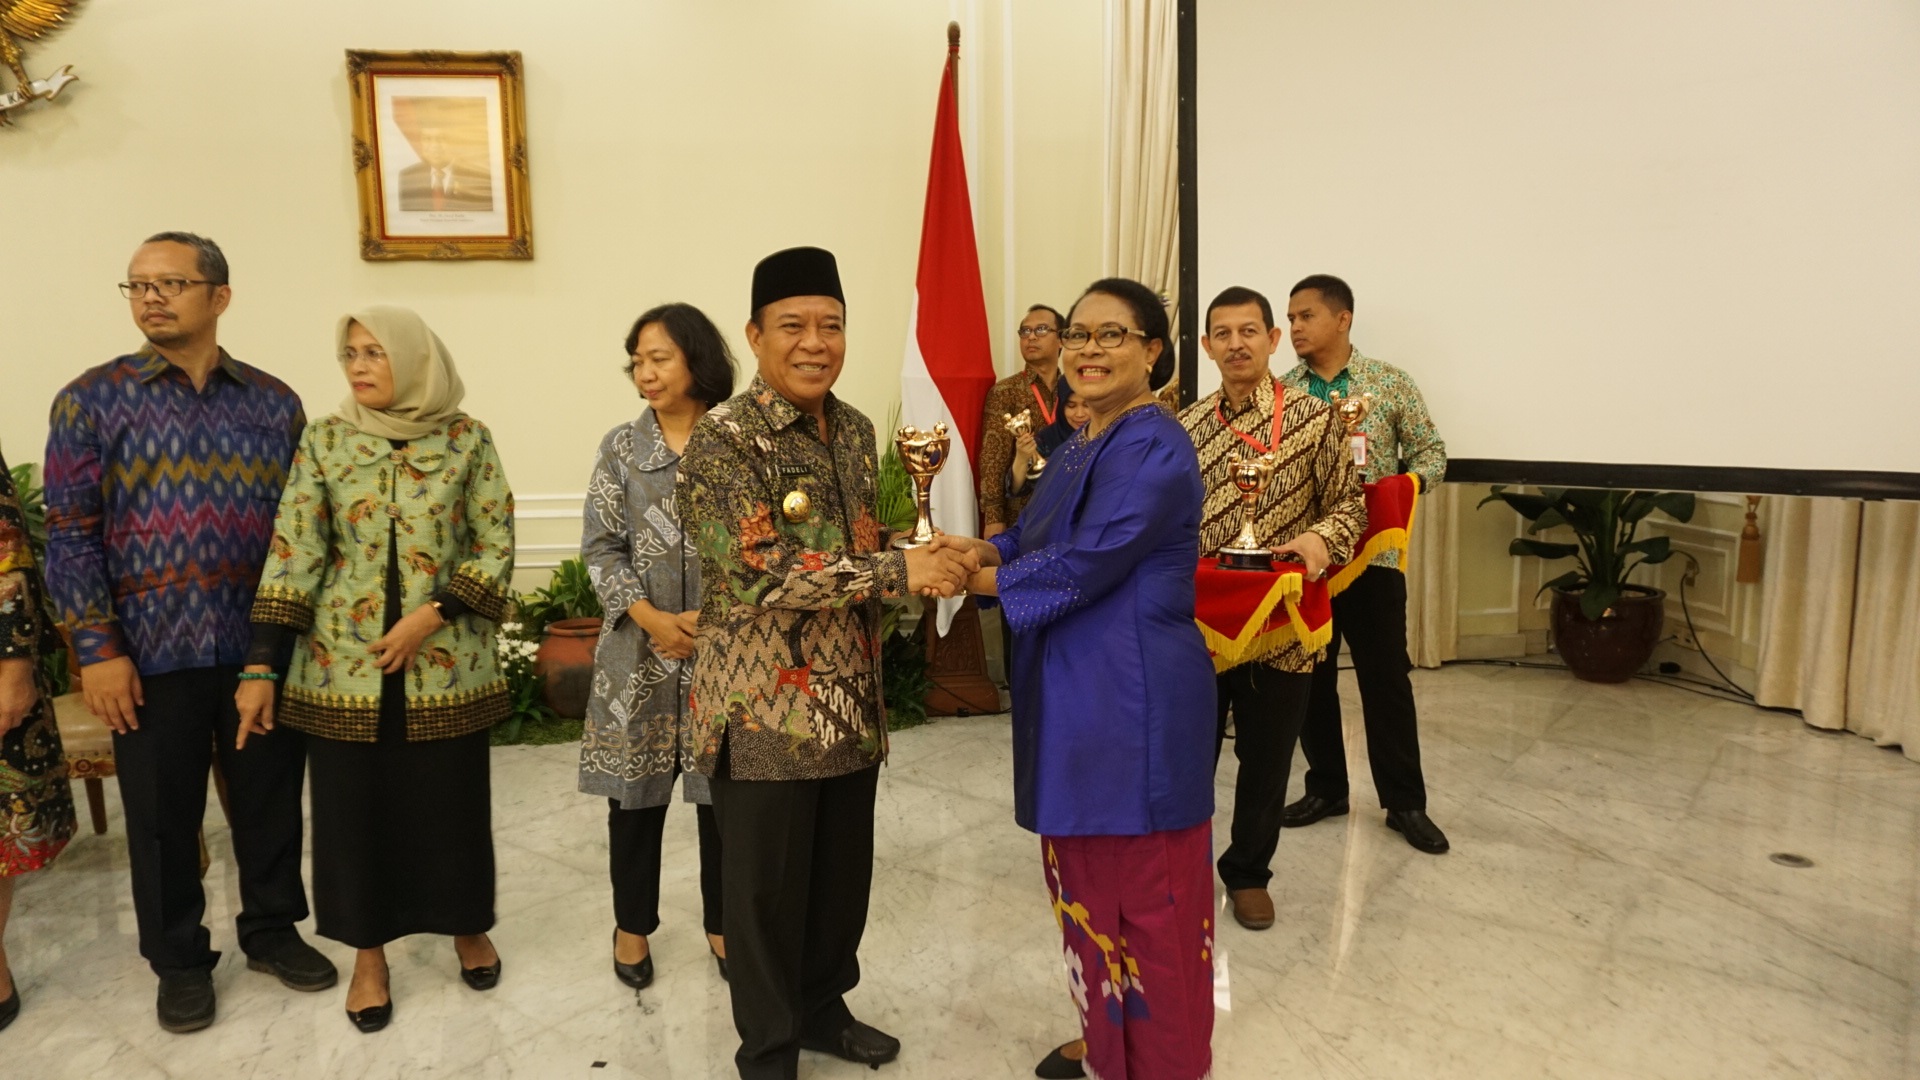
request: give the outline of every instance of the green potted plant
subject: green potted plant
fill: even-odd
[[[1628,582],[1630,576],[1639,566],[1664,563],[1673,553],[1668,536],[1637,537],[1641,525],[1656,509],[1681,522],[1689,521],[1695,512],[1695,495],[1683,493],[1545,487],[1537,494],[1518,493],[1496,485],[1479,506],[1499,499],[1526,519],[1528,536],[1514,539],[1508,549],[1513,556],[1535,556],[1546,560],[1575,559],[1576,567],[1544,583],[1540,591],[1552,590],[1551,623],[1555,646],[1575,676],[1587,681],[1614,683],[1626,681],[1647,662],[1660,639],[1664,624],[1664,590]],[[1571,529],[1576,542],[1566,543],[1531,538],[1558,525]]]
[[[35,483],[32,463],[11,466],[10,474],[16,494],[21,504],[33,559],[43,572],[46,565],[47,533],[45,518],[44,489]],[[41,658],[42,667],[56,696],[68,693],[71,688],[68,653],[64,648],[49,653]],[[63,641],[67,638],[63,630],[61,636]]]
[[[558,565],[548,585],[520,597],[516,606],[521,638],[539,642],[533,661],[533,671],[543,679],[545,703],[561,718],[578,719],[584,717],[591,690],[593,661],[604,613],[584,561],[575,557]]]
[[[927,723],[926,700],[933,686],[924,638],[920,631],[908,635],[900,625],[912,599],[887,600],[882,626],[882,650],[881,661],[882,693],[890,730],[900,730]],[[917,517],[914,488],[891,438],[887,437],[877,476],[877,517],[889,537],[912,531]],[[885,430],[891,433],[899,428],[899,413],[896,407]]]

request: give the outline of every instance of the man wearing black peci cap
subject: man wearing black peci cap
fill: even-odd
[[[939,545],[904,552],[886,549],[876,512],[877,458],[873,424],[830,392],[845,362],[844,299],[834,256],[818,248],[793,248],[770,255],[755,268],[747,340],[758,361],[758,375],[744,392],[712,409],[695,427],[685,450],[677,488],[682,520],[694,524],[703,580],[690,710],[700,730],[697,769],[710,777],[721,836],[724,922],[734,1019],[742,1042],[735,1061],[744,1080],[796,1077],[801,1048],[876,1066],[898,1056],[899,1041],[854,1019],[843,997],[859,980],[857,949],[865,928],[872,871],[876,779],[887,745],[879,673],[881,598],[916,593],[956,595],[966,580],[962,554]]]

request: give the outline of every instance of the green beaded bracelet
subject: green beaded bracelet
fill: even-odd
[[[280,677],[277,672],[266,672],[256,673],[242,671],[238,676],[240,681],[263,680],[278,681]]]

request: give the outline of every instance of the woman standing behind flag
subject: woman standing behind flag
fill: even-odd
[[[1194,623],[1193,565],[1198,550],[1202,487],[1196,455],[1183,429],[1157,402],[1148,376],[1173,364],[1166,310],[1140,282],[1107,278],[1091,285],[1072,310],[1063,338],[1065,375],[1091,411],[1091,419],[1048,460],[1047,478],[1015,524],[989,542],[950,537],[941,543],[973,551],[984,565],[967,583],[971,592],[998,595],[1014,632],[1013,715],[1016,820],[1041,836],[1045,875],[1064,942],[1070,990],[1083,1020],[1088,1072],[1112,1080],[1197,1080],[1210,1072],[1213,1017],[1211,843],[1214,680],[1205,645]]]

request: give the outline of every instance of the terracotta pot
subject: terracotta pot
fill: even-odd
[[[1555,647],[1576,677],[1591,682],[1618,683],[1627,681],[1648,662],[1664,629],[1664,590],[1628,585],[1620,598],[1599,620],[1588,619],[1580,609],[1580,593],[1555,590],[1551,610]]]
[[[556,621],[547,627],[535,656],[534,671],[545,678],[544,697],[547,704],[561,717],[575,719],[584,718],[591,691],[594,657],[602,623],[600,618],[577,618]]]

